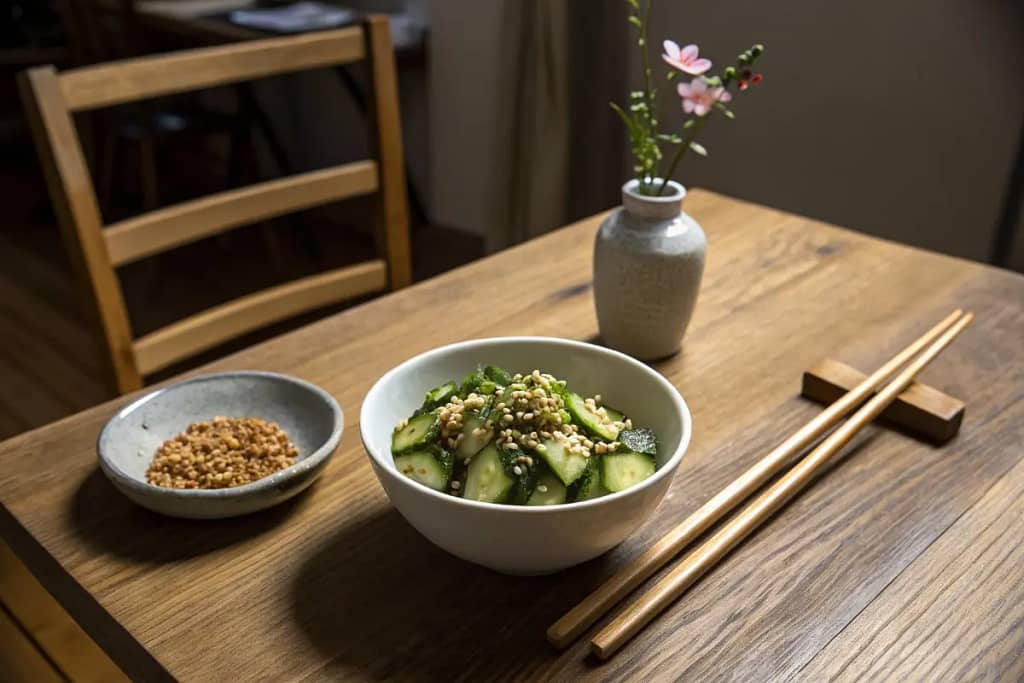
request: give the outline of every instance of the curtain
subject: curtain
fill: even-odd
[[[501,61],[499,65],[498,120],[496,128],[500,179],[494,204],[494,226],[499,234],[490,246],[501,247],[519,242],[619,203],[619,189],[626,175],[624,135],[608,107],[609,99],[620,99],[627,88],[625,50],[627,43],[626,14],[622,0],[506,0],[503,7]]]

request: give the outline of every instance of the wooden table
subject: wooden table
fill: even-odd
[[[320,481],[294,502],[244,519],[187,523],[150,514],[121,497],[97,470],[93,443],[103,422],[130,397],[104,405],[0,445],[0,532],[57,598],[133,678],[197,680],[486,680],[837,679],[1020,680],[1024,666],[1024,278],[984,266],[904,247],[697,190],[686,204],[709,233],[709,262],[700,302],[682,354],[656,365],[682,392],[693,410],[695,439],[656,518],[615,551],[586,565],[544,578],[509,578],[462,562],[429,545],[390,507],[360,447],[357,424],[361,398],[379,375],[408,356],[456,340],[502,334],[533,334],[595,339],[589,251],[599,216],[222,360],[206,369],[256,368],[290,373],[320,384],[339,399],[349,419],[341,447]],[[767,524],[611,661],[601,666],[586,659],[584,642],[559,655],[543,639],[546,626],[620,565],[726,484],[818,409],[797,397],[801,371],[826,355],[872,369],[956,306],[976,311],[977,321],[924,375],[924,380],[969,401],[961,435],[941,450],[879,428],[864,435],[832,471]]]

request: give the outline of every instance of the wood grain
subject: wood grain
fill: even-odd
[[[114,63],[83,67],[63,72],[59,87],[70,111],[83,111],[156,97],[306,70],[355,62],[365,58],[364,38],[361,26],[343,29],[190,50],[176,54],[137,58]]]
[[[940,445],[946,443],[958,433],[965,411],[965,403],[925,384],[914,383],[880,416],[881,421]],[[867,377],[857,369],[835,360],[827,359],[818,363],[803,374],[801,393],[804,397],[828,406]]]
[[[1024,542],[1024,461],[998,480],[979,502],[953,524],[941,538],[930,547],[802,671],[798,678],[805,681],[890,680],[1024,680]]]
[[[160,518],[120,498],[95,467],[96,432],[128,397],[0,444],[0,532],[43,583],[132,678],[159,680],[583,680],[785,680],[796,675],[918,560],[941,538],[1021,459],[1024,439],[1024,277],[900,246],[698,190],[688,194],[687,207],[709,234],[709,252],[703,292],[681,354],[654,366],[681,390],[693,413],[695,437],[657,514],[616,550],[593,562],[550,577],[509,578],[465,564],[434,548],[390,508],[359,444],[357,418],[362,397],[380,375],[411,355],[457,340],[502,334],[549,334],[592,340],[597,333],[590,287],[591,247],[599,218],[591,219],[223,359],[205,369],[256,368],[293,374],[321,385],[338,399],[349,418],[339,451],[319,482],[291,503],[244,519],[199,524]],[[959,436],[940,450],[886,429],[871,429],[852,444],[853,451],[704,578],[700,591],[689,593],[605,665],[592,663],[582,642],[558,655],[543,638],[547,625],[820,410],[799,397],[799,375],[817,359],[837,355],[858,367],[875,368],[920,332],[920,320],[936,320],[958,306],[976,312],[976,323],[920,379],[971,404]],[[507,297],[511,273],[533,284]]]
[[[629,605],[591,640],[592,652],[600,659],[607,660],[717,564],[724,557],[801,491],[829,465],[831,460],[899,396],[922,370],[938,356],[973,319],[973,314],[967,313],[930,345],[903,370],[792,467],[742,509],[726,521],[704,542],[691,551],[652,587]]]
[[[111,225],[103,231],[111,263],[118,266],[234,228],[331,202],[375,192],[378,188],[377,163],[367,160],[294,175],[207,196],[143,214]]]
[[[962,316],[962,311],[957,309],[839,397],[771,450],[753,465],[618,571],[596,590],[574,606],[547,630],[547,638],[556,648],[563,649],[608,612],[618,603],[663,567],[771,479],[806,452],[808,448],[835,427],[852,411],[861,406],[870,395],[891,379],[909,361],[925,349]],[[610,649],[603,646],[595,649],[596,654],[605,660]],[[724,525],[733,525],[729,519]]]

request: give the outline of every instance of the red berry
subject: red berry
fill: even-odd
[[[751,80],[751,83],[754,84],[760,83],[763,79],[763,74],[755,74]]]
[[[746,90],[749,86],[748,82],[745,80],[740,80],[738,84],[739,89],[742,90]]]

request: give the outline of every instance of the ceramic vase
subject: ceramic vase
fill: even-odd
[[[638,193],[639,181],[635,179],[624,184],[622,191],[622,206],[612,212],[599,228],[595,244],[593,266],[595,302],[601,340],[604,344],[641,360],[653,360],[677,353],[697,302],[705,262],[706,238],[701,226],[682,210],[686,188],[671,180],[662,196],[649,196]]]

